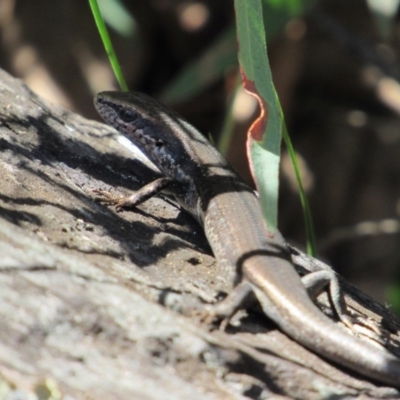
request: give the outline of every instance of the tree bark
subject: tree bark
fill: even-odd
[[[214,330],[200,321],[199,315],[204,304],[216,301],[220,293],[226,293],[231,289],[220,274],[203,233],[195,222],[168,199],[160,197],[151,199],[134,210],[116,213],[114,209],[97,201],[91,189],[98,188],[126,194],[137,189],[158,175],[145,160],[125,146],[122,138],[110,127],[81,117],[60,107],[48,104],[34,94],[21,82],[0,71],[0,169],[1,173],[0,208],[0,385],[9,396],[18,393],[21,399],[36,395],[83,399],[178,399],[279,398],[318,399],[337,396],[349,398],[398,398],[399,394],[395,389],[378,386],[336,366],[305,349],[280,332],[264,315],[251,310],[235,317],[225,332]],[[388,349],[399,355],[399,321],[387,310],[347,283],[342,281],[351,313],[363,315],[374,321],[386,335]],[[322,266],[293,249],[295,260],[306,270]],[[323,294],[317,301],[329,315],[329,304]]]

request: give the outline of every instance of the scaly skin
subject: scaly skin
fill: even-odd
[[[193,127],[179,116],[161,104],[143,94],[130,92],[102,92],[95,98],[95,107],[104,120],[126,136],[147,155],[166,177],[147,186],[146,194],[139,193],[120,202],[118,206],[136,205],[160,190],[168,187],[182,207],[202,225],[217,260],[222,266],[227,278],[235,282],[247,282],[259,301],[265,314],[270,318],[288,335],[311,350],[352,370],[382,383],[400,387],[400,359],[349,334],[335,324],[314,305],[293,266],[284,240],[279,233],[270,238],[264,224],[259,202],[251,190],[237,175],[218,151]],[[220,317],[226,316],[238,308],[243,299],[234,292],[223,302],[229,306],[217,305],[214,313]]]

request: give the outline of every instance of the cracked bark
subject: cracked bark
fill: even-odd
[[[189,399],[265,398],[276,395],[306,399],[317,399],[340,395],[349,398],[399,398],[396,390],[377,386],[326,361],[298,345],[276,329],[263,315],[253,312],[234,322],[226,332],[211,331],[198,323],[194,310],[230,289],[220,274],[201,230],[191,218],[166,199],[154,198],[141,205],[133,212],[116,213],[113,209],[96,201],[92,189],[99,188],[125,194],[137,189],[158,175],[124,146],[117,132],[102,124],[87,120],[60,107],[48,104],[33,94],[19,81],[0,70],[0,163],[1,179],[0,202],[0,378],[5,389],[24,398],[39,391],[61,392],[63,397],[107,399]],[[342,281],[351,312],[368,316],[382,327],[388,338],[388,347],[399,356],[399,321],[388,311],[347,283]],[[312,269],[313,261],[299,253],[297,259],[304,269]],[[318,301],[329,314],[326,298],[321,295]]]

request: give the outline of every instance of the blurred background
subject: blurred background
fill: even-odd
[[[305,185],[312,209],[317,240],[318,256],[332,265],[341,274],[379,301],[388,303],[400,314],[400,61],[400,18],[397,0],[264,0],[264,17],[268,41],[268,51],[275,84],[283,107],[289,132],[300,160]],[[244,148],[247,129],[258,112],[256,101],[239,90],[233,0],[103,0],[100,5],[130,89],[144,92],[166,102],[217,143],[221,144],[229,160],[246,180],[251,183]],[[58,103],[89,118],[98,118],[92,104],[92,96],[99,91],[118,88],[96,29],[87,0],[47,1],[0,0],[0,67],[25,81],[32,90],[54,103]],[[299,199],[291,166],[283,145],[281,175],[280,228],[287,240],[301,248],[305,242],[305,232]]]

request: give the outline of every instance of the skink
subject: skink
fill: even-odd
[[[385,350],[376,347],[353,336],[335,324],[318,309],[309,296],[301,279],[293,267],[288,249],[283,238],[278,231],[272,238],[266,229],[258,200],[249,187],[243,182],[213,145],[198,131],[181,117],[157,101],[141,93],[129,92],[102,92],[95,97],[95,107],[104,120],[123,134],[142,150],[165,176],[149,184],[131,196],[116,202],[118,207],[135,206],[162,190],[173,194],[181,206],[196,219],[203,228],[215,256],[227,278],[237,284],[236,289],[219,305],[215,307],[214,314],[219,317],[228,317],[242,305],[250,291],[254,293],[265,314],[278,325],[281,330],[299,343],[320,355],[374,380],[400,388],[400,359]]]

